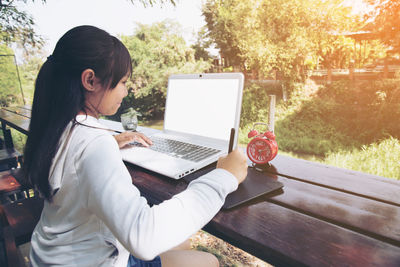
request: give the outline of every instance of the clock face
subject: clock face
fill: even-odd
[[[264,164],[268,162],[271,158],[271,148],[269,144],[265,139],[256,138],[252,140],[251,140],[247,148],[247,153],[250,160],[257,164]]]

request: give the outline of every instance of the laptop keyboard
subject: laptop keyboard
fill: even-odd
[[[197,145],[187,143],[170,139],[161,138],[154,136],[150,138],[154,144],[148,148],[152,149],[152,150],[167,154],[174,157],[179,158],[185,159],[191,161],[198,162],[210,156],[220,152],[220,150],[215,149]]]

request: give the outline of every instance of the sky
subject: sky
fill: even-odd
[[[145,7],[137,0],[132,4],[130,0],[47,0],[45,4],[38,0],[32,2],[28,1],[27,4],[20,4],[20,6],[33,16],[36,25],[35,29],[39,35],[43,36],[46,42],[45,49],[50,53],[52,52],[58,39],[67,31],[76,26],[86,24],[93,25],[103,29],[116,36],[120,34],[129,35],[134,33],[136,23],[149,24],[167,19],[172,19],[176,21],[181,25],[183,30],[182,35],[189,44],[195,41],[194,35],[205,23],[204,18],[201,14],[201,6],[202,0],[177,0],[176,7],[169,3],[163,5],[157,4],[153,7]]]
[[[45,50],[49,55],[53,51],[56,43],[63,34],[70,29],[76,26],[86,24],[97,26],[116,36],[122,34],[129,35],[134,33],[136,23],[149,24],[167,19],[171,19],[176,21],[183,27],[182,35],[189,45],[195,42],[195,35],[205,23],[204,18],[201,13],[201,7],[203,0],[176,0],[176,7],[169,3],[163,5],[157,4],[153,7],[144,7],[139,0],[134,0],[134,4],[129,0],[47,0],[44,5],[40,0],[35,1],[27,1],[26,5],[22,0],[17,2],[18,6],[26,11],[33,16],[37,33],[45,38]],[[363,9],[364,5],[361,0],[343,0],[346,4],[353,7],[354,11],[359,11]],[[218,51],[215,49],[209,49],[210,54],[218,55]]]

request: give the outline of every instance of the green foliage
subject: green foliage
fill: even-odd
[[[275,132],[280,150],[302,154],[307,154],[322,157],[328,154],[346,150],[360,149],[362,145],[374,143],[391,136],[400,140],[400,126],[398,122],[400,115],[400,79],[386,79],[386,80],[370,81],[356,85],[348,81],[338,81],[326,86],[319,87],[311,83],[307,84],[296,83],[292,84],[292,93],[290,99],[286,103],[281,100],[277,102],[275,122]],[[252,123],[258,121],[267,122],[268,115],[267,108],[267,88],[253,86],[245,90],[243,99],[240,143],[245,144],[249,141],[246,136],[251,127]]]
[[[400,138],[400,126],[397,122],[400,115],[400,79],[384,79],[386,80],[369,81],[361,83],[355,87],[351,82],[347,81],[336,82],[320,91],[318,95],[320,100],[330,100],[331,106],[323,106],[322,110],[324,113],[324,120],[331,125],[340,130],[347,136],[352,139],[357,140],[362,144],[372,143],[388,136],[392,136],[396,138]]]
[[[369,145],[365,145],[358,149],[354,149],[350,151],[342,151],[334,153],[329,153],[323,162],[324,163],[330,165],[377,175],[385,177],[394,178],[400,181],[400,140],[391,137],[389,138]]]
[[[43,59],[44,57],[40,55],[43,53],[41,50],[37,50],[34,54],[27,57],[22,65],[20,65],[20,71],[22,86],[24,94],[26,101],[27,104],[32,104],[33,101],[34,89],[36,78],[42,65],[44,60]]]
[[[400,115],[400,84],[398,79],[363,83],[355,87],[351,82],[345,81],[335,82],[328,86],[322,88],[306,100],[301,100],[301,106],[294,112],[286,114],[283,119],[278,118],[275,129],[279,144],[281,149],[302,153],[308,153],[322,156],[327,153],[356,147],[378,141],[390,135],[400,139],[400,128],[397,122]]]
[[[8,106],[14,103],[22,103],[22,98],[17,73],[15,62],[14,63],[13,51],[5,45],[0,45],[0,55],[4,55],[0,57],[0,106]]]
[[[37,35],[34,29],[34,22],[32,17],[24,11],[18,10],[14,4],[15,0],[2,0],[0,3],[0,42],[8,44],[11,43],[18,43],[24,48],[39,46],[43,45],[43,41],[41,37]],[[27,0],[19,0],[19,2],[27,3]],[[42,0],[43,3],[47,1]]]
[[[230,60],[230,65],[242,65],[243,63],[242,54],[238,45],[239,42],[236,30],[239,17],[236,17],[233,11],[233,7],[237,5],[240,1],[236,0],[230,0],[224,1],[214,0],[212,1],[206,1],[203,7],[202,11],[206,21],[208,30],[209,30],[208,35],[216,44],[225,58]]]
[[[240,65],[247,69],[259,71],[266,76],[277,70],[285,81],[298,81],[304,79],[304,70],[309,66],[315,65],[321,59],[327,64],[331,65],[334,59],[339,62],[335,64],[343,65],[348,62],[352,48],[350,39],[332,33],[336,32],[351,31],[358,27],[357,18],[351,15],[351,9],[343,6],[341,0],[318,1],[312,0],[250,0],[246,1],[232,0],[225,1],[217,0],[208,0],[203,6],[203,10],[210,36],[221,50],[221,54],[233,65]]]
[[[331,151],[336,151],[340,149],[343,149],[354,144],[355,140],[351,140],[337,128],[327,123],[325,119],[325,114],[320,108],[321,104],[320,101],[303,103],[300,109],[293,113],[289,114],[276,122],[275,131],[279,148],[286,151],[290,151],[300,153],[318,155],[323,155]]]
[[[345,37],[340,35],[331,35],[327,34],[325,38],[319,42],[318,55],[320,59],[320,64],[325,68],[349,68],[349,62],[354,59],[356,55],[353,53],[354,49],[354,40]]]
[[[180,73],[193,73],[204,72],[210,68],[210,62],[202,60],[195,60],[194,55],[194,50],[187,45],[180,34],[181,30],[177,23],[170,21],[165,21],[149,25],[145,25],[139,24],[134,36],[121,36],[121,39],[128,49],[132,57],[133,69],[132,76],[128,85],[132,87],[132,92],[125,98],[120,110],[124,110],[129,107],[132,107],[143,115],[145,119],[155,119],[163,117],[168,78],[171,74]],[[113,118],[118,120],[120,111]]]
[[[281,95],[281,86],[277,84],[273,84],[267,85],[255,82],[245,83],[245,88],[243,93],[242,104],[241,118],[240,125],[241,127],[258,121],[262,122],[266,122],[265,119],[267,117],[268,111],[269,95]]]
[[[30,48],[39,47],[43,46],[44,40],[34,30],[35,23],[31,15],[24,11],[18,9],[14,2],[23,2],[27,4],[28,0],[0,0],[0,43],[10,44],[11,43],[16,43],[28,52]],[[156,4],[160,4],[163,5],[167,3],[176,4],[176,0],[130,0],[134,5],[137,1],[146,6],[152,6]],[[48,0],[41,0],[44,5]],[[35,0],[30,1],[35,2]]]
[[[400,1],[392,0],[365,0],[374,7],[365,17],[366,22],[370,23],[366,28],[377,34],[378,37],[388,45],[392,47],[400,53]]]
[[[207,32],[205,27],[203,26],[197,34],[197,36],[196,43],[191,46],[191,48],[195,50],[194,56],[196,60],[201,60],[207,61],[212,60],[213,57],[210,54],[206,49],[210,48],[212,43],[212,42],[208,36],[207,37]]]
[[[27,136],[24,134],[16,130],[11,128],[11,133],[14,146],[19,152],[23,153],[25,144],[26,142]]]

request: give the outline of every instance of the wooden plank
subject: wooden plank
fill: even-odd
[[[31,111],[32,110],[32,106],[27,104],[28,105],[20,106],[19,107],[19,108],[24,109]]]
[[[272,162],[271,160],[272,167],[268,169],[268,172],[278,174],[293,179],[326,187],[340,191],[378,200],[395,205],[400,206],[400,181],[396,180],[349,170],[326,165],[299,159],[278,155]]]
[[[400,207],[382,202],[335,190],[275,175],[272,178],[276,179],[284,184],[283,194],[274,194],[267,200],[274,203],[317,218],[375,238],[395,245],[400,246]],[[176,181],[165,177],[154,178],[153,175],[157,175],[136,166],[129,164],[134,183],[140,185],[142,193],[147,196],[152,196],[152,203],[158,203],[165,199],[171,198],[176,193],[182,191],[186,188],[187,184],[181,180]],[[187,178],[189,181],[211,170],[213,167],[211,166],[192,175],[195,176]],[[252,204],[246,203],[243,206]],[[267,174],[271,178],[271,174]]]
[[[19,182],[13,177],[9,171],[3,171],[5,172],[0,172],[0,193],[2,194],[6,192],[10,192],[18,190],[21,186]]]
[[[18,251],[12,231],[12,229],[8,226],[6,226],[2,228],[6,255],[7,261],[7,266],[12,267],[12,266],[16,267],[21,266],[25,266],[25,265],[19,256]]]
[[[8,165],[16,168],[20,159],[20,158],[22,155],[19,151],[14,148],[3,148],[5,149],[0,149],[0,164],[8,164]]]
[[[340,225],[335,225],[335,221],[327,221],[322,218],[314,217],[312,213],[308,214],[304,213],[299,209],[295,210],[279,203],[276,195],[271,201],[266,197],[253,201],[248,205],[243,205],[232,210],[222,211],[209,223],[205,229],[210,232],[266,261],[278,266],[297,266],[301,265],[316,266],[337,265],[372,266],[397,266],[400,262],[400,247],[356,232],[356,229],[346,229]],[[128,169],[133,177],[133,182],[152,204],[157,204],[184,190],[187,184],[181,180],[176,181],[165,177],[157,178],[154,174],[128,164]],[[308,200],[312,201],[309,206],[318,204],[319,198],[313,200],[312,194]],[[293,196],[293,202],[302,198],[298,196]],[[288,184],[288,188],[292,186]]]
[[[330,189],[294,180],[280,176],[276,178],[284,184],[284,193],[272,197],[268,200],[274,203],[326,221],[354,231],[360,232],[364,234],[400,247],[400,207],[393,205]]]
[[[264,201],[251,205],[228,211],[219,212],[205,229],[215,235],[276,266],[396,266],[400,266],[400,247],[389,244],[340,227],[335,225],[272,203]]]
[[[9,225],[12,229],[16,240],[17,245],[30,241],[31,235],[36,225],[39,220],[43,206],[43,199],[36,197],[31,198],[21,199],[15,202],[6,204],[3,207],[4,213]]]
[[[29,118],[31,117],[31,111],[20,107],[4,107],[2,108],[6,110],[22,116]]]
[[[29,130],[30,119],[12,112],[2,109],[0,109],[0,119],[2,123],[5,123],[11,127],[25,134],[28,134]]]

